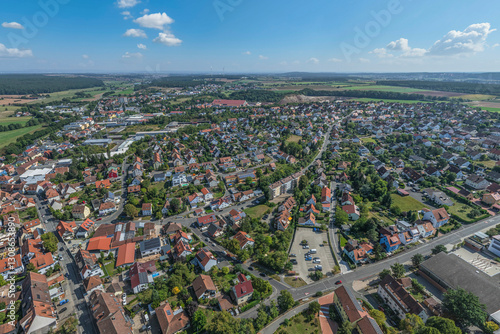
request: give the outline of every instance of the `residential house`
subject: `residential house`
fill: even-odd
[[[216,287],[210,276],[201,274],[201,275],[196,278],[193,282],[192,285],[195,295],[196,296],[198,300],[216,297],[217,291]]]
[[[195,257],[192,261],[199,266],[203,271],[208,272],[209,272],[212,267],[217,265],[217,260],[210,251],[204,250],[206,249],[202,249],[197,252]]]
[[[80,274],[82,279],[92,276],[104,276],[104,273],[99,263],[96,255],[91,253],[87,250],[79,249],[75,256],[75,260]]]
[[[150,203],[143,203],[142,206],[142,212],[141,210],[142,216],[151,216],[152,214],[152,204]]]
[[[130,242],[119,246],[116,261],[116,267],[123,267],[131,265],[135,262],[135,250],[136,243],[134,242]]]
[[[157,270],[155,264],[155,259],[144,263],[136,262],[130,267],[129,274],[131,287],[134,293],[138,293],[148,288],[149,284],[154,283],[154,277],[158,276]]]
[[[89,302],[91,313],[94,317],[98,329],[100,333],[113,334],[133,334],[132,321],[125,312],[125,311],[122,305],[122,301],[114,295],[109,293],[104,292],[96,288],[90,295]]]
[[[190,319],[181,307],[174,311],[171,307],[169,303],[168,303],[155,309],[155,311],[162,333],[163,334],[174,334],[186,330],[190,325]]]
[[[239,230],[233,238],[237,240],[239,243],[240,249],[245,249],[245,248],[253,246],[255,242],[247,233]]]
[[[88,238],[90,234],[94,231],[94,227],[95,225],[94,221],[90,220],[91,219],[86,219],[78,228],[75,234],[75,237],[78,238]]]
[[[356,205],[344,205],[343,207],[342,205],[342,210],[348,214],[349,219],[355,221],[360,218],[360,210],[358,206]]]
[[[72,212],[73,218],[81,220],[87,219],[87,218],[90,214],[90,209],[84,204],[80,204],[78,205],[74,205],[72,209]]]
[[[424,212],[423,219],[425,221],[430,221],[436,229],[442,226],[448,222],[450,218],[445,208],[437,208],[439,209],[432,210],[432,211],[427,209],[427,212],[424,208]]]
[[[247,302],[250,300],[253,294],[254,288],[253,290],[252,282],[245,277],[241,272],[238,276],[239,284],[235,285],[230,291],[230,294],[233,299],[237,305]]]
[[[350,239],[347,243],[344,248],[343,253],[347,255],[355,264],[365,263],[369,261],[369,254],[373,253],[373,248],[370,244],[366,243],[358,243],[358,241]]]
[[[154,238],[142,241],[140,244],[140,249],[141,257],[145,257],[156,254],[159,254],[161,250],[161,242],[160,238],[156,237],[158,238]]]
[[[488,187],[490,183],[485,179],[484,178],[474,174],[472,175],[471,175],[465,180],[465,184],[470,187],[477,190],[481,190],[486,188]]]
[[[59,234],[62,239],[66,240],[73,239],[74,235],[74,231],[76,230],[77,226],[75,222],[76,221],[69,222],[65,222],[61,220],[57,226],[56,229],[57,233]]]

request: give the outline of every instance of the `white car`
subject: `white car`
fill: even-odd
[[[315,259],[314,258],[313,263],[321,263],[321,260],[319,259]]]

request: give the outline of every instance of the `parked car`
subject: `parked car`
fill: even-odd
[[[337,285],[339,285],[343,283],[341,282],[343,281],[339,280],[334,283]]]
[[[317,265],[313,268],[315,268],[315,270],[319,270],[322,271],[322,265]]]
[[[314,258],[313,263],[321,263],[321,260],[319,259],[315,259]]]
[[[293,253],[288,256],[292,257],[296,257],[296,254],[293,254]]]
[[[61,300],[59,303],[59,306],[61,306],[69,302],[69,300],[67,299],[63,299],[65,300]]]
[[[67,309],[68,308],[64,307],[60,310],[59,309],[59,313],[62,313],[66,311]]]
[[[383,307],[379,305],[378,308],[380,311],[385,312],[384,308]]]
[[[307,261],[311,261],[312,259],[312,257],[308,256],[304,259]]]
[[[266,277],[266,275],[267,274],[263,273],[258,274],[262,277]]]
[[[254,270],[254,268],[250,266],[250,267],[247,268],[250,270]]]
[[[304,245],[303,248],[304,249],[308,249],[311,248],[307,245]]]

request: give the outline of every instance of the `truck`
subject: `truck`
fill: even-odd
[[[317,250],[315,249],[310,249],[309,253],[310,252],[312,254],[318,253],[317,252]]]
[[[59,306],[61,306],[69,302],[69,300],[67,299],[63,299],[65,300],[61,300],[59,303]]]

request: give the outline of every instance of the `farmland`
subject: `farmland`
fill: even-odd
[[[4,147],[10,144],[15,142],[18,138],[26,134],[31,133],[42,128],[43,125],[39,125],[35,126],[24,128],[19,129],[11,131],[3,132],[0,133],[0,148]]]

